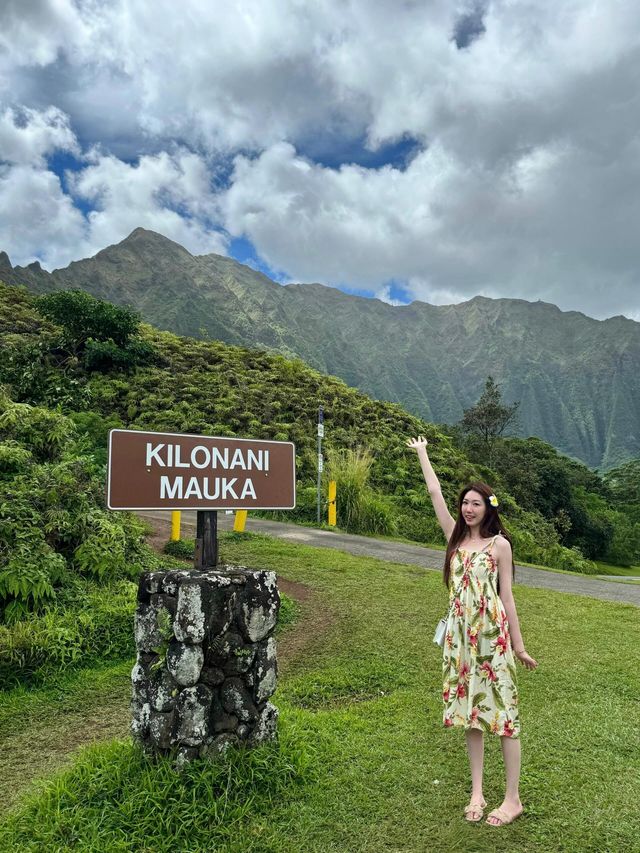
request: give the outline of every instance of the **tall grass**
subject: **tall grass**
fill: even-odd
[[[386,535],[393,535],[397,533],[397,524],[393,516],[392,508],[382,497],[374,493],[369,484],[369,477],[374,458],[372,452],[366,448],[357,447],[341,450],[329,448],[327,455],[327,477],[336,481],[337,486],[336,507],[338,525],[347,532],[356,533],[378,533]]]

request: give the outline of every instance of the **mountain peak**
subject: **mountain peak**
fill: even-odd
[[[125,238],[116,245],[119,246],[135,244],[157,245],[158,246],[179,248],[183,252],[190,254],[186,248],[173,240],[160,233],[140,227],[137,227]]]
[[[131,263],[134,258],[144,262],[150,262],[150,256],[155,258],[159,256],[181,261],[194,258],[190,252],[178,243],[159,233],[138,226],[129,235],[119,242],[108,246],[97,253],[93,258],[96,259],[119,263],[125,258]],[[70,266],[75,266],[84,262],[75,260]]]
[[[12,265],[10,259],[8,255],[5,251],[0,251],[0,269],[14,270]]]

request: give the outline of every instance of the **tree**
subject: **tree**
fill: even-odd
[[[499,386],[495,382],[492,376],[488,376],[483,393],[475,405],[464,411],[460,426],[464,433],[478,438],[486,454],[485,464],[491,466],[493,452],[496,440],[503,434],[506,428],[516,423],[516,412],[521,403],[517,402],[509,406],[503,404]]]
[[[89,339],[100,341],[113,341],[117,346],[125,347],[131,336],[137,333],[140,320],[139,315],[131,309],[120,307],[96,298],[81,290],[56,291],[36,299],[36,305],[41,312],[52,319],[65,330],[69,342],[76,351],[83,349]]]
[[[53,320],[62,330],[62,336],[58,343],[58,349],[73,359],[78,359],[88,371],[130,370],[138,365],[148,363],[153,359],[154,351],[150,344],[138,336],[140,316],[132,309],[120,307],[96,298],[81,290],[56,291],[38,298],[35,303],[41,313]]]

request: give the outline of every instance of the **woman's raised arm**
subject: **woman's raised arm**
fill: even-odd
[[[437,519],[448,542],[456,522],[451,515],[443,497],[439,481],[434,471],[427,454],[427,439],[423,436],[407,441],[407,446],[417,451],[425,480],[432,502]]]

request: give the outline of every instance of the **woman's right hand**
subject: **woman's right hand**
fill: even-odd
[[[409,448],[413,449],[417,452],[422,448],[426,448],[428,442],[425,436],[417,436],[419,437],[414,439],[410,439],[405,443]]]

